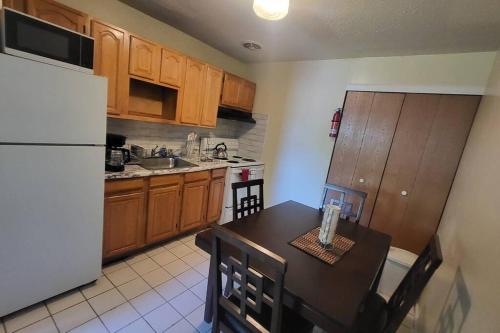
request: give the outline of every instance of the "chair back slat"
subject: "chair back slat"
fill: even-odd
[[[263,185],[264,183],[263,179],[257,179],[244,182],[232,183],[233,197],[233,220],[237,220],[242,218],[246,216],[254,214],[264,209]],[[238,190],[243,188],[246,189],[246,197],[242,197],[238,203]],[[260,187],[259,188],[259,196],[253,195],[251,189],[256,186]]]
[[[387,305],[388,317],[387,324],[383,333],[395,333],[410,310],[414,306],[428,282],[434,273],[441,264],[443,260],[438,236],[434,235],[426,247],[422,252],[405,276],[400,284],[391,297]]]
[[[343,219],[347,219],[352,222],[359,223],[362,214],[365,201],[367,197],[367,193],[349,188],[333,184],[326,183],[324,187],[320,205],[320,210],[323,210],[325,204],[325,200],[329,192],[333,192],[338,198],[338,199],[334,197],[330,199],[330,203],[337,205],[341,208],[341,212],[340,217]],[[356,212],[353,212],[352,210],[354,206],[358,206]]]
[[[280,332],[281,324],[281,314],[284,274],[287,268],[287,263],[285,259],[239,235],[221,226],[215,226],[213,230],[213,243],[211,263],[216,269],[211,268],[212,280],[216,283],[213,296],[214,308],[213,332],[218,332],[222,328],[229,332],[236,330],[231,323],[226,320],[229,314],[250,332]],[[269,327],[258,321],[258,315],[263,314],[265,306],[271,309],[271,315]],[[226,275],[230,290],[229,297],[225,297],[222,293],[222,274]],[[221,250],[224,245],[225,250],[229,245],[234,251],[223,260]],[[255,263],[266,267],[266,276],[254,267]],[[264,292],[264,283],[272,286],[271,291]]]

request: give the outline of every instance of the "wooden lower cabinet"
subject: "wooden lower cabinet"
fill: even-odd
[[[123,256],[146,245],[157,243],[174,237],[180,233],[201,227],[209,223],[215,222],[219,219],[222,209],[226,168],[189,173],[120,180],[108,180],[105,185],[104,216],[103,258],[108,260],[119,256]]]
[[[177,234],[180,212],[182,188],[182,180],[180,176],[163,176],[167,183],[159,187],[149,189],[148,196],[148,205],[146,243],[152,243],[166,239]],[[150,186],[154,183],[152,178]]]
[[[210,183],[209,195],[207,211],[206,223],[213,223],[218,221],[221,215],[223,205],[225,184],[225,173],[226,169],[219,169],[213,171],[212,175],[212,179]]]
[[[145,196],[143,191],[142,180],[127,181],[115,181],[106,183],[106,189],[111,191],[105,194],[104,205],[104,220],[103,253],[104,258],[112,257],[118,255],[134,250],[142,246],[144,242],[144,202]]]
[[[180,226],[180,231],[182,232],[202,226],[206,220],[206,214],[209,186],[209,178],[185,184],[183,190],[183,195],[182,212]]]

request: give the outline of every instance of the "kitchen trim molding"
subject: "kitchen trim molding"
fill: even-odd
[[[348,84],[345,89],[349,91],[386,92],[416,93],[439,94],[468,95],[485,95],[486,91],[485,87],[477,86],[468,86],[424,85],[376,85],[354,84]]]

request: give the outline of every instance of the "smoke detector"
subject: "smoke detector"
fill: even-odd
[[[262,49],[262,45],[260,43],[253,41],[246,41],[242,43],[243,47],[252,51],[254,51]]]

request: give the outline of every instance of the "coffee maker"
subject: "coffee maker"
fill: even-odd
[[[130,161],[130,151],[122,147],[125,145],[126,140],[126,136],[116,134],[108,133],[106,136],[106,149],[105,170],[108,171],[117,172],[124,171],[125,162],[126,163]]]

